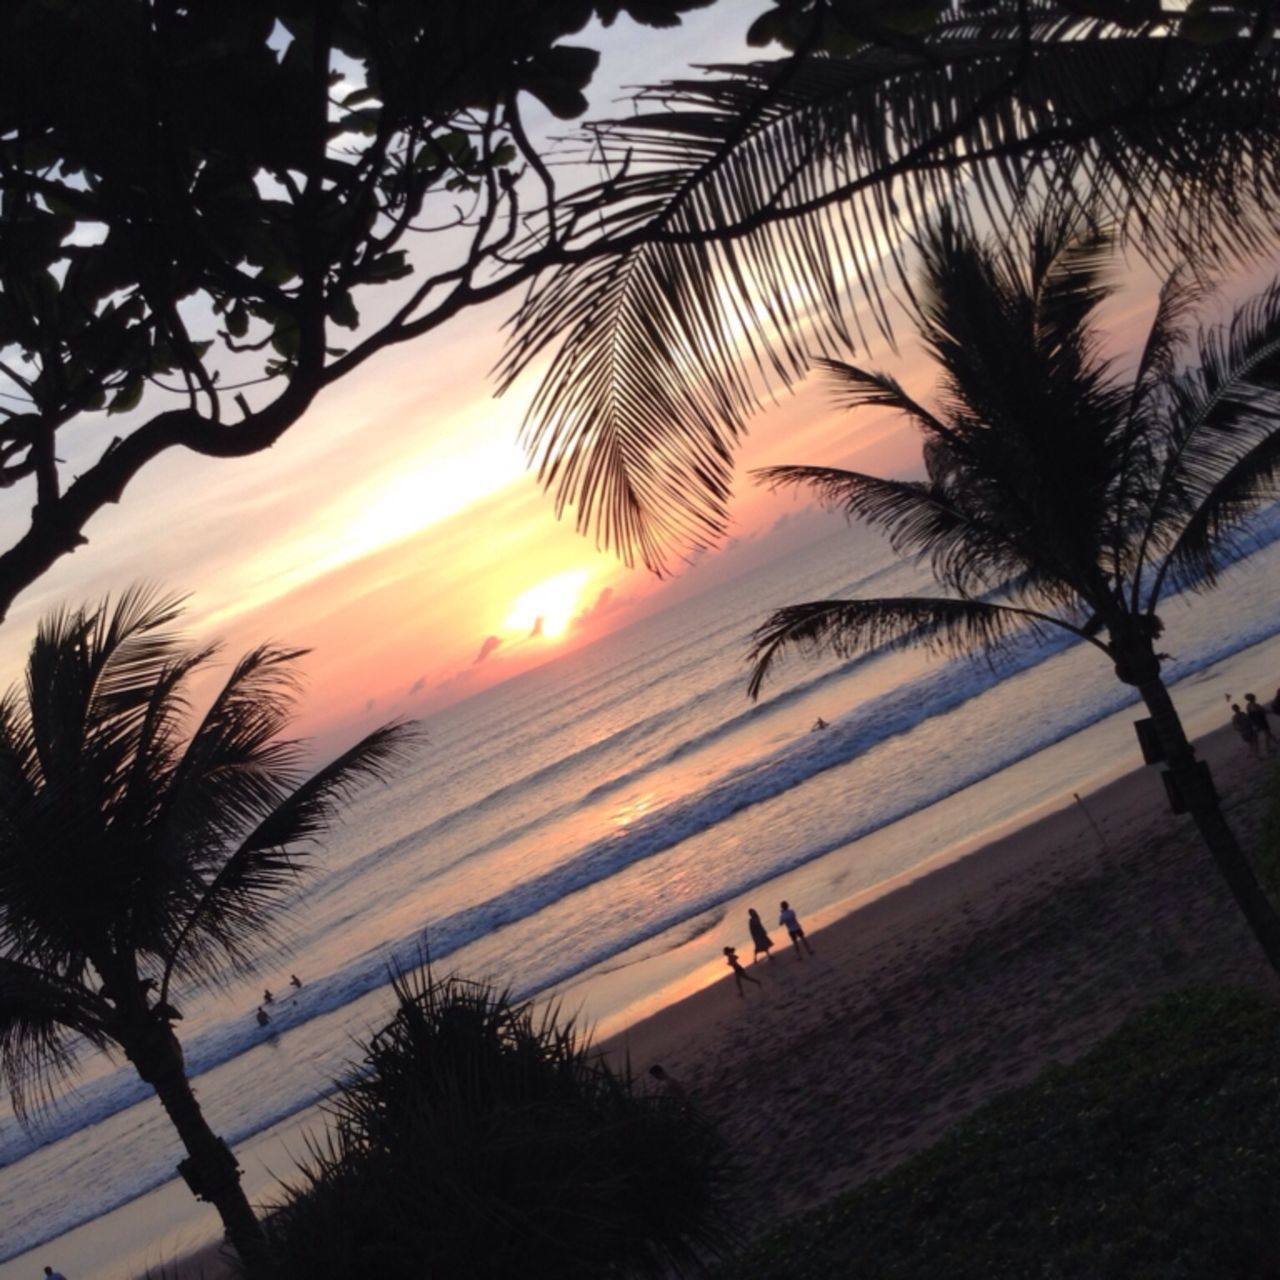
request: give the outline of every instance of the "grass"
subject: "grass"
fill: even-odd
[[[719,1274],[761,1280],[907,1280],[1032,1280],[1036,1278],[1199,1280],[1234,1277],[1280,1277],[1280,1009],[1249,992],[1191,991],[1164,998],[1070,1067],[1051,1067],[1034,1084],[993,1101],[931,1148],[884,1177],[788,1223],[756,1243]]]

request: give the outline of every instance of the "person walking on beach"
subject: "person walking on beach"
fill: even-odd
[[[61,1273],[46,1265],[44,1269],[46,1280],[66,1280],[66,1277]]]
[[[296,989],[301,989],[302,983],[296,974],[291,974],[289,985]]]
[[[1232,725],[1243,741],[1250,754],[1255,758],[1260,758],[1257,740],[1257,731],[1249,715],[1243,711],[1238,703],[1232,703]]]
[[[1257,736],[1266,747],[1269,754],[1274,753],[1277,744],[1270,727],[1268,715],[1266,710],[1253,693],[1246,693],[1244,710],[1256,732]]]
[[[744,998],[745,994],[744,981],[757,985],[761,985],[758,980],[748,974],[742,966],[737,956],[735,947],[725,946],[723,950],[726,957],[726,961],[734,974],[739,996]]]
[[[813,956],[814,951],[805,934],[796,914],[787,901],[783,900],[781,904],[779,924],[786,929],[793,944],[798,957],[803,960],[802,946]]]
[[[753,908],[748,910],[748,925],[754,948],[753,955],[753,964],[757,962],[759,954],[764,953],[767,959],[772,960],[771,949],[774,944],[765,929],[757,911]]]
[[[256,1018],[257,1022],[260,1027],[268,1025],[270,1021],[270,1017],[265,1010],[260,1005],[256,1012]]]

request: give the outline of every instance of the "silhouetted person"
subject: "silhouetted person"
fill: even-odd
[[[754,948],[753,955],[753,965],[757,960],[759,954],[764,953],[769,960],[771,960],[771,949],[774,944],[767,933],[759,916],[755,909],[748,909],[748,925]]]
[[[61,1273],[46,1265],[44,1269],[46,1280],[66,1280],[66,1277]]]
[[[1271,731],[1267,711],[1253,693],[1246,693],[1244,710],[1261,742],[1265,744],[1269,753],[1276,750],[1276,740]]]
[[[268,989],[265,989],[263,996],[263,1004],[272,1004],[274,1000],[272,992]]]
[[[733,971],[739,996],[745,996],[744,981],[757,985],[761,985],[758,980],[749,975],[742,966],[737,956],[735,947],[725,946],[723,950],[726,957],[726,962]]]
[[[257,1022],[260,1027],[268,1025],[271,1020],[265,1009],[259,1006],[256,1012],[256,1018]]]
[[[1241,738],[1251,755],[1255,758],[1259,758],[1259,750],[1257,740],[1257,731],[1250,717],[1241,708],[1239,704],[1231,703],[1232,714],[1231,724]]]
[[[799,957],[803,960],[802,946],[813,956],[814,951],[805,934],[796,914],[787,901],[782,900],[779,919],[780,926],[785,927]]]
[[[649,1073],[669,1094],[683,1102],[687,1103],[688,1099],[687,1091],[683,1085],[669,1074],[661,1065],[655,1064],[649,1069]]]
[[[828,727],[828,723],[820,715],[816,720],[811,729],[811,732],[823,730]]]
[[[296,989],[301,989],[302,983],[296,974],[291,974],[290,979],[290,986]]]

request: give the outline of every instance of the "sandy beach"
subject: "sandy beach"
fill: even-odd
[[[934,868],[811,935],[817,955],[800,960],[776,927],[774,958],[748,968],[762,983],[737,997],[730,977],[616,1036],[608,1047],[641,1070],[660,1062],[721,1125],[743,1166],[738,1188],[744,1229],[751,1232],[888,1170],[998,1092],[1030,1081],[1052,1062],[1070,1062],[1165,990],[1204,984],[1250,984],[1280,996],[1276,981],[1189,821],[1169,814],[1157,769],[1135,771],[1086,797],[949,865]],[[1253,842],[1262,819],[1261,785],[1269,768],[1247,757],[1234,733],[1224,729],[1198,742],[1199,754],[1210,762],[1230,820],[1245,842]]]
[[[943,865],[928,865],[809,935],[817,954],[799,959],[776,924],[776,903],[757,904],[775,941],[774,958],[748,967],[761,984],[737,996],[730,975],[605,1041],[601,1048],[640,1073],[660,1062],[720,1125],[742,1165],[737,1195],[745,1234],[889,1169],[999,1091],[1030,1081],[1051,1061],[1069,1062],[1164,990],[1199,984],[1249,984],[1280,992],[1187,819],[1170,815],[1156,769],[1137,770],[1053,813]],[[1247,843],[1257,836],[1266,766],[1247,758],[1234,734],[1224,729],[1199,741],[1199,753],[1210,762],[1231,821]],[[180,1274],[210,1280],[224,1271],[212,1247],[184,1258]],[[751,956],[744,917],[740,953]]]

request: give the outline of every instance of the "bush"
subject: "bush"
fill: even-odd
[[[885,1177],[787,1223],[725,1269],[724,1277],[752,1276],[754,1280],[1062,1280],[1215,1280],[1280,1277],[1280,1062],[1280,1009],[1250,993],[1192,992],[1165,998],[1071,1067],[1053,1067],[1032,1085],[994,1100],[928,1150]]]
[[[570,1022],[561,1024],[554,1008],[541,1016],[485,985],[450,979],[438,983],[425,971],[397,979],[398,1012],[364,1047],[363,1067],[342,1085],[329,1108],[334,1125],[326,1142],[312,1145],[309,1158],[270,1222],[275,1263],[271,1273],[283,1280],[363,1276],[441,1280],[554,1276],[562,1279],[683,1274],[723,1251],[727,1233],[722,1209],[728,1180],[722,1145],[708,1123],[674,1099],[640,1094],[629,1072],[611,1070]]]

